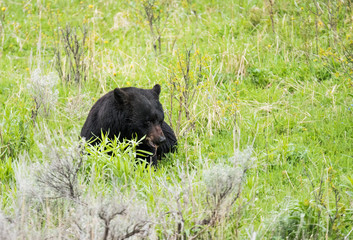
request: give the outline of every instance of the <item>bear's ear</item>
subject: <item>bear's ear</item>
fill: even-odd
[[[157,95],[158,97],[160,94],[161,90],[161,86],[158,84],[156,84],[152,89]]]
[[[115,88],[114,91],[114,95],[115,99],[118,103],[123,105],[127,104],[129,96],[128,95],[124,90],[117,88]]]

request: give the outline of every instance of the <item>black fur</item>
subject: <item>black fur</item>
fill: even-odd
[[[159,95],[161,91],[161,86],[157,84],[151,89],[143,89],[131,87],[125,88],[117,88],[109,92],[102,97],[95,103],[90,111],[81,131],[81,136],[95,144],[100,143],[101,132],[108,134],[108,138],[112,139],[116,136],[119,140],[136,138],[140,139],[145,136],[145,138],[138,148],[152,153],[152,155],[146,158],[150,163],[157,164],[157,160],[162,158],[165,154],[174,151],[177,144],[177,140],[173,131],[169,125],[164,120],[163,108],[159,100]]]

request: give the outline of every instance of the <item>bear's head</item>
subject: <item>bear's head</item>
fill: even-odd
[[[114,89],[114,97],[120,107],[121,111],[125,113],[125,117],[124,118],[129,129],[124,129],[126,130],[121,132],[133,133],[133,136],[121,136],[124,138],[129,138],[137,136],[138,140],[139,139],[146,135],[144,142],[149,146],[155,149],[166,140],[161,127],[164,120],[163,108],[159,100],[161,89],[160,85],[156,84],[152,89],[143,89],[131,87],[125,88],[118,88]]]

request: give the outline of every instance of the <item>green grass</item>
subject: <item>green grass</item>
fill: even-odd
[[[150,224],[147,238],[186,238],[245,239],[254,236],[258,239],[337,239],[352,238],[353,204],[352,162],[353,154],[353,102],[351,17],[353,5],[337,1],[328,6],[321,1],[275,1],[272,7],[268,1],[227,1],[223,0],[203,1],[185,1],[163,0],[155,1],[154,14],[161,14],[160,22],[155,22],[153,35],[144,12],[142,0],[123,2],[97,0],[93,1],[33,1],[0,1],[0,155],[1,213],[11,219],[13,223],[0,219],[0,225],[13,230],[10,237],[27,236],[31,239],[62,234],[71,238],[77,238],[74,220],[80,216],[97,222],[97,228],[89,227],[84,219],[77,222],[85,232],[94,232],[91,239],[102,238],[104,224],[98,213],[104,205],[111,211],[124,205],[127,213],[120,221],[128,225],[141,219],[135,216],[136,205],[147,211],[140,215]],[[157,83],[162,85],[161,102],[165,109],[166,121],[172,125],[178,136],[178,151],[165,159],[157,168],[136,164],[134,147],[121,145],[114,147],[118,155],[114,157],[86,147],[91,154],[86,156],[74,178],[80,197],[76,199],[61,195],[54,201],[37,181],[41,174],[34,169],[49,169],[59,159],[77,161],[75,150],[80,130],[91,107],[102,95],[116,87],[132,86],[150,88]],[[88,30],[83,59],[87,67],[87,80],[79,83],[57,80],[49,92],[58,94],[57,98],[47,99],[38,95],[39,87],[31,88],[34,70],[39,68],[45,77],[56,70],[55,48],[64,51],[59,29],[68,26],[76,29],[78,38],[82,40],[82,29],[85,25]],[[201,223],[212,216],[217,200],[211,198],[205,179],[208,171],[221,165],[236,170],[231,159],[249,146],[253,147],[251,164],[242,182],[242,191],[237,200],[229,207],[225,202],[220,205],[217,221],[213,223]],[[36,117],[35,96],[50,103],[48,112],[39,107]],[[159,30],[161,38],[161,52],[155,51],[153,45]],[[188,85],[183,78],[183,71],[188,65],[190,69]],[[38,189],[37,198],[27,192],[32,182],[34,190]],[[323,6],[319,15],[315,15],[317,2]],[[187,93],[193,99],[178,101]],[[274,33],[272,27],[270,9],[273,13]],[[184,57],[190,49],[190,62]],[[338,18],[328,17],[333,10]],[[91,210],[91,215],[84,212],[85,207]],[[69,229],[67,234],[61,229]],[[68,211],[72,205],[75,210]],[[115,206],[114,201],[122,204]]]

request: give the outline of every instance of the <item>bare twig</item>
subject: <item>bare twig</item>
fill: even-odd
[[[126,208],[124,208],[121,210],[117,210],[112,212],[110,211],[108,212],[106,208],[101,208],[100,213],[99,211],[98,215],[101,220],[103,220],[105,227],[104,231],[103,240],[107,240],[110,228],[110,224],[113,219],[118,215],[122,215],[125,214],[126,210]]]

